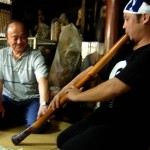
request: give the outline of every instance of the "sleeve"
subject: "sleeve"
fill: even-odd
[[[148,64],[150,64],[150,53],[148,49],[146,52],[143,52],[134,54],[134,56],[130,57],[130,60],[127,60],[127,66],[117,75],[115,76],[119,79],[130,86],[131,87],[145,86],[145,84],[146,84],[148,80],[149,82],[150,72],[146,70],[150,69],[149,68]]]
[[[33,59],[33,61],[32,61],[35,72],[36,77],[39,82],[39,80],[40,77],[44,77],[48,78],[48,70],[45,62],[44,57],[40,51],[37,51],[34,56]]]
[[[0,80],[3,80],[3,73],[2,69],[3,59],[3,55],[2,51],[4,50],[0,50]]]

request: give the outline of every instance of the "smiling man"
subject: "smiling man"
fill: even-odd
[[[11,127],[16,125],[20,125],[20,123],[24,123],[27,128],[47,111],[47,103],[49,100],[48,77],[48,73],[46,65],[43,57],[40,51],[34,50],[28,46],[28,36],[27,31],[25,26],[22,21],[16,20],[10,20],[6,26],[6,36],[9,46],[0,50],[0,129]],[[41,132],[46,129],[45,125],[37,132]]]

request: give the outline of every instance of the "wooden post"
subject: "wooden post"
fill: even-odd
[[[104,53],[110,49],[114,44],[117,41],[118,37],[118,26],[119,10],[119,0],[106,0],[106,21],[105,26],[104,47],[105,52]]]

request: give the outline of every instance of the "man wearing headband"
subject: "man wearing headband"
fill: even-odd
[[[105,81],[97,86],[86,91],[82,91],[76,88],[74,84],[82,78],[88,73],[90,68],[83,72],[82,72],[61,90],[54,98],[50,104],[53,109],[59,108],[59,101],[61,96],[65,93],[70,101],[79,102],[100,102],[100,107],[96,109],[94,113],[69,127],[58,135],[57,142],[57,146],[62,150],[109,150],[113,149],[118,150],[148,150],[150,143],[149,137],[150,133],[150,123],[149,119],[150,109],[149,90],[148,86],[150,85],[150,73],[149,69],[150,59],[150,6],[149,1],[135,0],[131,0],[125,7],[123,11],[124,22],[123,27],[130,40],[115,56],[99,73],[100,77],[105,80]]]

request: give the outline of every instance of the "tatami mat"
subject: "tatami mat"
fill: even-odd
[[[8,131],[0,131],[0,150],[3,150],[3,147],[5,150],[5,148],[9,150],[43,150],[41,149],[48,150],[58,150],[57,146],[56,145],[56,139],[58,134],[70,125],[69,123],[65,122],[52,120],[49,130],[46,133],[42,134],[31,134],[29,135],[22,141],[17,145],[14,145],[11,140],[11,137],[14,135],[18,134],[26,129],[26,128],[22,126],[20,127],[15,128],[7,130]]]

